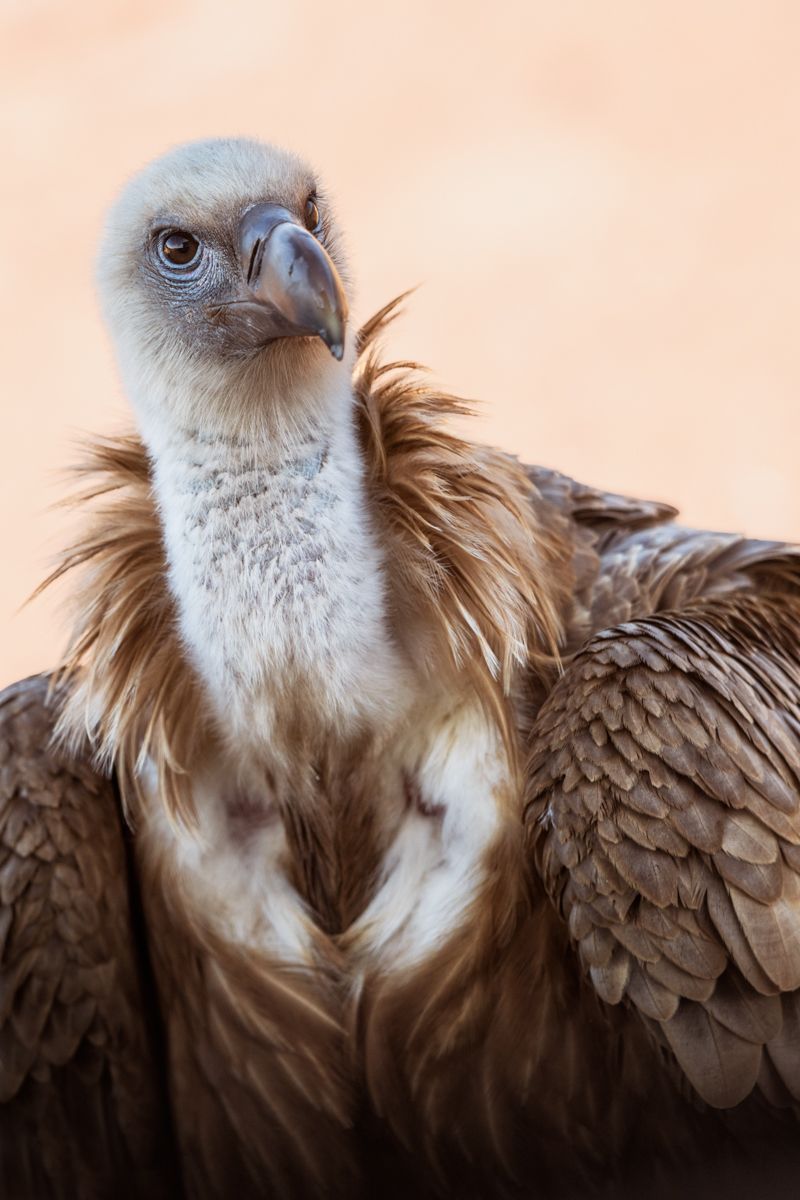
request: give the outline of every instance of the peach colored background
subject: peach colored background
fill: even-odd
[[[125,409],[93,295],[93,256],[104,211],[125,176],[173,142],[210,134],[249,133],[288,144],[317,161],[339,203],[359,282],[357,318],[413,283],[423,283],[391,347],[428,363],[447,386],[486,402],[478,433],[521,454],[615,489],[676,500],[690,523],[800,539],[798,291],[800,261],[800,5],[793,0],[530,0],[526,3],[320,0],[193,0],[0,0],[2,400],[0,436],[0,684],[52,663],[62,640],[55,595],[14,616],[64,533],[64,516],[48,512],[76,430],[113,428]]]

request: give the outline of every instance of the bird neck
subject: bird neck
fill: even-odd
[[[154,453],[154,483],[163,527],[171,588],[176,600],[182,637],[224,732],[239,745],[246,742],[261,746],[297,740],[305,727],[351,733],[384,720],[398,697],[398,667],[386,615],[383,555],[369,515],[362,456],[352,421],[352,393],[349,405],[333,403],[326,423],[281,441],[218,436],[191,429],[160,430]]]

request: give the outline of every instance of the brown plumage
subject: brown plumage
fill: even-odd
[[[126,840],[112,783],[81,762],[49,749],[53,719],[44,680],[32,679],[15,685],[0,696],[0,946],[0,1176],[3,1197],[107,1197],[112,1179],[115,1195],[172,1197],[178,1184],[157,1031],[147,1009],[152,981],[137,929],[136,896],[129,892]]]
[[[463,668],[469,672],[479,696],[515,747],[503,698],[520,666],[545,676],[555,665],[562,633],[560,613],[569,578],[562,542],[539,522],[531,477],[508,455],[464,441],[446,428],[442,418],[470,413],[467,403],[430,387],[415,376],[416,364],[381,364],[374,343],[396,313],[403,296],[377,313],[361,330],[354,380],[358,421],[372,499],[388,548],[396,623],[425,622],[433,638],[431,670]],[[39,591],[75,568],[87,568],[74,596],[75,628],[58,677],[69,699],[60,711],[58,737],[77,748],[88,735],[98,762],[107,767],[113,763],[131,811],[135,809],[137,766],[150,755],[157,766],[159,789],[172,815],[191,821],[191,800],[186,790],[184,766],[210,736],[200,688],[181,649],[172,598],[165,586],[166,563],[145,448],[135,433],[92,440],[74,473],[88,481],[73,501],[80,505],[99,498],[87,533],[64,554]],[[90,712],[91,699],[103,694],[102,708]]]
[[[681,529],[670,506],[606,494],[454,436],[442,421],[465,406],[427,386],[408,365],[381,366],[375,341],[395,310],[391,304],[361,331],[354,371],[355,426],[370,525],[385,562],[386,637],[403,665],[388,689],[404,696],[407,671],[423,684],[402,707],[348,723],[307,681],[267,677],[266,694],[280,697],[268,755],[254,758],[226,725],[184,627],[154,458],[136,435],[95,441],[82,469],[88,530],[50,577],[76,574],[74,637],[54,676],[16,684],[0,698],[0,1183],[2,1196],[371,1197],[485,1197],[794,1195],[800,1143],[800,552],[784,545]],[[269,486],[248,463],[235,482],[231,522]],[[300,509],[324,468],[326,451],[305,457],[292,477]],[[327,560],[315,542],[290,587],[314,591]],[[214,588],[229,546],[222,538],[203,587]],[[215,509],[191,511],[210,539]],[[284,661],[290,675],[301,653],[293,643]],[[191,494],[205,495],[206,481],[191,475]],[[246,677],[248,659],[225,668]]]

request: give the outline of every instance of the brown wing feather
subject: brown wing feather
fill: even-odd
[[[180,883],[153,846],[140,851],[145,908],[169,1051],[170,1092],[175,1108],[177,1132],[187,1193],[197,1200],[226,1200],[231,1196],[305,1197],[311,1195],[357,1195],[358,1178],[353,1142],[353,1069],[343,1014],[343,991],[334,960],[304,969],[272,960],[257,949],[222,936],[184,894]]]
[[[585,485],[549,469],[533,466],[525,468],[540,497],[537,507],[540,521],[556,541],[572,548],[573,610],[567,617],[567,651],[576,651],[593,632],[634,618],[683,607],[702,596],[725,594],[755,585],[797,587],[797,552],[781,543],[746,539],[739,535],[692,530],[672,523],[677,511],[667,504],[625,497]]]
[[[47,680],[36,677],[13,686],[0,695],[0,1194],[20,1200],[44,1197],[175,1196],[180,1192],[169,1165],[166,1110],[155,1071],[129,905],[123,835],[111,784],[79,762],[71,762],[48,747],[54,719],[47,702]]]
[[[697,1092],[713,1106],[732,1107],[759,1085],[769,1098],[800,1101],[800,812],[800,557],[791,549],[709,535],[704,547],[697,534],[688,558],[689,586],[708,595],[684,607],[604,631],[578,654],[540,712],[532,734],[527,822],[538,868],[568,923],[582,962],[600,996],[610,1004],[631,1003],[667,1043]],[[654,559],[639,602],[653,601],[647,585],[671,573]],[[645,536],[644,560],[653,549]]]
[[[671,505],[659,501],[643,500],[608,492],[579,482],[557,471],[537,465],[524,468],[528,476],[546,502],[554,506],[577,525],[601,534],[617,531],[628,533],[661,524],[677,516],[677,510]]]

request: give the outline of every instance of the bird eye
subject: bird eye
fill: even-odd
[[[306,228],[313,233],[318,233],[321,227],[321,218],[318,206],[313,196],[309,196],[306,202],[304,215]]]
[[[200,249],[200,242],[192,234],[179,230],[173,230],[163,234],[159,240],[159,251],[162,258],[169,266],[184,267],[192,264],[199,257]]]

